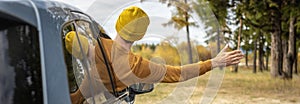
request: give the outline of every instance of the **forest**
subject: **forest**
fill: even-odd
[[[169,56],[179,56],[177,51],[185,48],[187,57],[184,61],[191,63],[196,61],[192,55],[196,52],[198,56],[198,60],[203,61],[214,57],[211,53],[212,49],[217,49],[219,52],[224,42],[231,44],[231,49],[241,49],[245,55],[245,66],[251,66],[254,73],[266,71],[270,72],[273,77],[277,77],[285,79],[292,79],[294,74],[298,74],[298,54],[300,42],[299,40],[300,36],[300,0],[198,0],[194,1],[180,0],[159,0],[161,3],[176,7],[176,13],[172,15],[169,22],[161,25],[168,26],[172,26],[179,30],[186,30],[187,40],[188,41],[179,43],[177,46],[172,46],[170,43],[163,41],[159,44],[139,44],[132,50],[140,55],[144,56],[149,59],[159,55],[165,59],[168,64],[176,65],[180,65],[180,61],[183,61],[175,58],[166,58]],[[197,45],[193,44],[189,36],[189,28],[196,25],[188,20],[190,17],[192,12],[196,12],[202,20],[207,29],[205,31],[208,33],[206,37],[208,37],[207,42],[211,39],[217,40],[209,46]],[[211,10],[213,14],[209,14],[203,7],[206,7]],[[238,67],[236,67],[233,72],[238,72]],[[214,16],[216,18],[209,18]]]
[[[223,81],[218,93],[212,102],[217,104],[222,103],[228,104],[235,103],[259,103],[263,104],[299,103],[300,101],[299,69],[300,57],[299,51],[300,39],[300,0],[197,0],[193,1],[185,0],[158,0],[169,7],[175,7],[174,10],[177,11],[172,17],[169,22],[161,25],[168,26],[172,26],[179,30],[185,30],[187,36],[187,41],[179,43],[175,46],[170,43],[163,41],[158,44],[137,44],[131,49],[134,53],[142,56],[150,60],[156,57],[163,58],[164,64],[175,65],[182,65],[186,63],[193,63],[199,61],[209,60],[215,56],[212,49],[221,50],[225,43],[231,44],[231,50],[239,49],[243,51],[245,57],[239,65],[225,68],[226,69]],[[140,95],[137,100],[138,103],[156,103],[163,99],[169,99],[176,100],[172,96],[173,91],[178,87],[178,84],[158,84],[153,92],[145,95]],[[190,20],[192,12],[198,14],[200,18],[205,25],[207,36],[205,36],[208,41],[211,39],[217,40],[209,44],[211,46],[195,45],[189,37],[189,29],[196,25]],[[195,90],[186,103],[198,103],[200,98],[205,94],[203,91],[209,79],[209,75],[205,75],[198,78]],[[203,7],[208,7],[213,14],[209,14]],[[150,98],[155,99],[145,102],[144,101]],[[178,54],[183,53],[183,56]]]

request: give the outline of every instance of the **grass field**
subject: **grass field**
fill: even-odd
[[[212,102],[214,104],[300,104],[300,75],[294,75],[292,80],[275,79],[271,77],[269,71],[261,72],[257,72],[255,75],[250,68],[240,68],[239,73],[232,73],[226,68],[223,81],[219,90],[217,94],[214,98]],[[190,83],[195,80],[195,87],[180,87],[184,93],[177,93],[173,92],[178,85],[182,83],[177,84],[167,84],[163,83],[157,84],[153,92],[146,94],[136,96],[136,104],[144,104],[163,103],[167,102],[160,102],[167,99],[171,102],[166,103],[179,103],[198,104],[200,101],[209,78],[210,73],[206,73],[205,75],[195,78],[192,81],[184,82],[183,83]],[[195,88],[190,95],[184,95],[185,89],[188,93],[188,90]],[[175,96],[181,96],[183,95],[188,97],[183,99],[177,97],[173,98]],[[175,100],[179,98],[181,100]]]

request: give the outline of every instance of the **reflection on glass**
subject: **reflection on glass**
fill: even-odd
[[[80,92],[85,100],[85,102],[92,103],[93,103],[94,100],[96,103],[103,103],[107,101],[105,96],[104,98],[104,94],[103,92],[107,90],[106,89],[102,83],[98,74],[98,72],[95,67],[94,56],[88,56],[87,54],[83,53],[83,50],[79,49],[80,51],[80,55],[85,55],[80,59],[79,59],[74,56],[65,49],[65,59],[68,70],[69,82],[70,92],[71,94],[71,98]],[[87,39],[88,43],[89,50],[87,51],[91,51],[90,47],[91,48],[94,48],[97,42],[92,33],[91,26],[89,22],[85,21],[73,21],[68,24],[65,25],[63,29],[63,37],[70,32],[76,30],[76,37],[80,35]],[[75,44],[79,44],[79,42],[81,46],[76,48],[80,48],[85,47],[81,45],[83,45],[83,41],[79,39],[79,41],[78,42],[77,38],[73,40],[73,45]],[[66,44],[65,42],[64,45]]]
[[[38,34],[37,30],[33,27],[28,25],[23,25],[19,24],[15,26],[3,25],[8,27],[1,28],[0,33],[0,104],[9,104],[13,103],[18,104],[39,104],[43,103],[42,81],[41,74],[40,56]]]

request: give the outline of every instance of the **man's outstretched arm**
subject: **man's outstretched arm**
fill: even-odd
[[[174,66],[158,64],[149,61],[145,59],[140,56],[138,56],[131,54],[129,60],[132,72],[138,77],[142,79],[141,82],[148,83],[159,83],[157,82],[171,83],[183,81],[202,75],[216,67],[221,67],[238,64],[243,57],[243,53],[239,50],[235,50],[230,52],[225,52],[228,48],[228,46],[224,46],[226,47],[214,58],[210,60],[204,61],[200,61],[196,63],[180,66]]]

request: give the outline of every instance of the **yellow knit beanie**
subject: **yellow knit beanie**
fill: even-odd
[[[148,15],[141,9],[140,8],[135,6],[131,6],[123,10],[123,11],[120,15],[116,23],[115,27],[118,34],[124,39],[131,42],[139,40],[144,36],[147,30],[148,26],[150,22]]]
[[[81,52],[77,36],[76,37],[76,33],[75,31],[71,31],[67,33],[65,37],[65,46],[68,52],[74,56],[75,57],[79,59],[83,59],[82,52]],[[80,34],[78,34],[79,40],[80,40],[80,44],[81,44],[84,55],[87,55],[88,49],[88,39]]]

